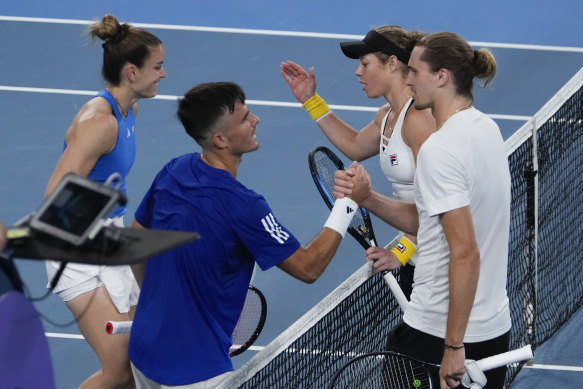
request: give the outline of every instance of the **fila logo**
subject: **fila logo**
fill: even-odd
[[[403,253],[406,249],[406,248],[403,244],[399,243],[398,243],[395,248],[401,253]]]
[[[389,156],[390,162],[392,167],[398,165],[398,161],[397,154],[393,154]]]
[[[265,229],[278,243],[282,244],[289,238],[289,234],[281,229],[271,212],[266,216],[261,221]]]

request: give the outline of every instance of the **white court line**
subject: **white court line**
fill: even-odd
[[[80,95],[94,96],[98,91],[45,88],[26,87],[8,86],[0,85],[0,91],[22,92],[55,94]],[[246,104],[251,105],[281,107],[302,108],[301,103],[276,101],[256,100],[247,99]],[[339,105],[329,104],[330,108],[334,110],[347,111],[359,111],[376,112],[380,107],[353,106],[349,105]],[[485,114],[493,119],[507,120],[526,121],[530,120],[532,116],[494,114]],[[164,95],[157,95],[152,99],[165,100],[170,100],[175,101],[182,96]]]
[[[45,337],[52,338],[56,338],[75,339],[79,339],[84,340],[84,338],[82,335],[78,334],[72,334],[56,333],[48,332],[44,334],[47,336]]]
[[[80,334],[70,334],[60,333],[46,332],[45,335],[48,338],[72,339],[79,340],[84,340],[85,338]],[[249,350],[256,351],[260,351],[264,349],[264,346],[251,346],[247,349]]]
[[[523,368],[534,369],[551,370],[564,371],[568,371],[583,372],[583,366],[576,366],[554,365],[536,364],[528,365],[528,364],[523,366]]]
[[[544,364],[525,364],[522,368],[533,369],[547,370],[566,371],[583,372],[583,366],[552,365]],[[81,334],[74,334],[54,333],[48,332],[44,334],[50,338],[76,339],[84,340],[84,338]],[[261,351],[266,347],[262,346],[251,346],[248,350],[257,351]],[[289,352],[293,352],[293,350],[286,350]]]
[[[159,24],[138,23],[130,22],[133,26],[149,29],[165,29],[170,30],[193,31],[242,34],[267,35],[278,36],[290,36],[316,38],[335,39],[358,40],[363,38],[363,35],[327,33],[305,32],[278,30],[250,29],[196,26],[179,25]],[[578,47],[543,45],[521,44],[488,42],[470,41],[470,45],[483,47],[527,50],[554,51],[583,53],[583,47]],[[88,25],[94,23],[96,20],[85,20],[65,19],[43,18],[25,17],[5,16],[0,16],[0,21],[8,21],[42,23]]]

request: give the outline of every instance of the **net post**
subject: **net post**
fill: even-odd
[[[534,185],[533,191],[534,203],[534,250],[534,272],[533,276],[534,290],[533,300],[534,298],[532,313],[532,331],[530,343],[534,343],[536,339],[536,312],[538,305],[538,262],[539,222],[539,177],[538,173],[539,169],[538,159],[539,161],[538,146],[538,129],[536,115],[532,119],[533,129],[532,140],[533,144],[532,159],[534,179],[533,185]]]
[[[526,251],[524,257],[525,262],[524,267],[525,271],[528,276],[525,285],[525,291],[523,311],[523,316],[526,332],[530,343],[536,338],[535,331],[536,287],[536,266],[537,246],[536,241],[537,219],[537,194],[538,190],[537,181],[538,171],[537,132],[536,119],[534,116],[527,125],[530,126],[530,134],[529,138],[532,148],[526,160],[524,175],[526,182],[526,224],[527,228],[526,233]]]

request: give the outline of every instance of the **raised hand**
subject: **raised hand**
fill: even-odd
[[[299,65],[291,61],[281,62],[281,72],[282,76],[289,86],[296,99],[302,104],[316,93],[316,81],[313,66],[307,72]]]

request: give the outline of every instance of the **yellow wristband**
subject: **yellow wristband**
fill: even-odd
[[[316,93],[303,104],[303,106],[306,110],[313,120],[317,120],[329,111],[331,111],[329,107],[323,99]]]
[[[402,237],[397,245],[390,250],[393,252],[399,261],[404,265],[410,260],[417,250],[416,246],[406,237]]]

